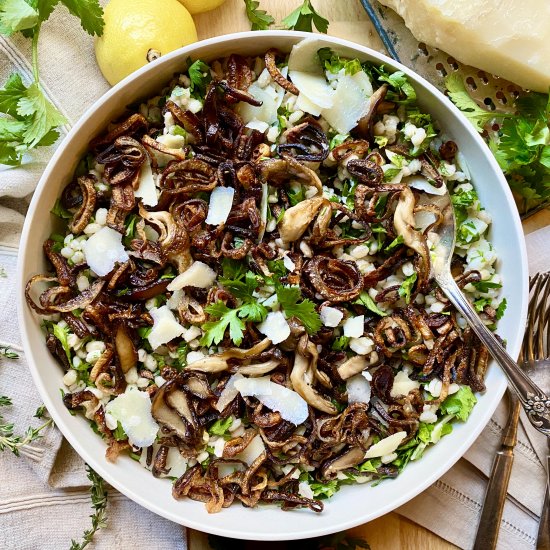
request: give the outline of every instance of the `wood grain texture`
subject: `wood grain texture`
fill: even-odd
[[[366,539],[373,550],[448,550],[456,547],[425,529],[395,513],[390,513],[376,520],[352,530],[352,534]],[[318,11],[330,21],[329,35],[344,38],[386,53],[380,40],[358,0],[315,0],[314,4]],[[244,0],[227,0],[219,9],[195,16],[199,40],[225,34],[250,30],[250,25],[245,13]],[[300,4],[302,0],[260,0],[261,8],[266,10],[279,22]],[[207,535],[188,529],[188,542],[189,550],[210,550]],[[530,232],[550,224],[550,211],[543,211],[525,222],[524,226],[526,234]],[[243,544],[243,548],[282,549],[286,548],[284,544],[251,543]]]

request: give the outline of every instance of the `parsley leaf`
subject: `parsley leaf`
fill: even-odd
[[[378,307],[367,291],[362,291],[358,299],[353,302],[355,304],[362,305],[372,312],[383,317],[388,315],[387,313],[378,308]]]
[[[274,18],[264,10],[259,9],[259,1],[253,0],[244,0],[245,4],[247,18],[248,18],[251,24],[251,30],[266,30],[275,23]]]
[[[448,92],[449,97],[453,103],[457,106],[476,128],[480,132],[482,132],[484,125],[495,118],[495,113],[486,110],[480,107],[470,96],[467,91],[460,75],[453,73],[446,77],[445,82]]]
[[[53,325],[53,333],[55,337],[59,340],[66,354],[68,360],[70,365],[72,363],[71,356],[71,349],[68,342],[69,329],[67,326],[63,327],[58,323]]]
[[[54,206],[50,212],[58,217],[62,219],[71,219],[74,215],[69,211],[63,207],[59,199],[57,199],[54,205]]]
[[[413,103],[416,99],[416,93],[413,87],[408,80],[407,76],[401,71],[397,71],[393,73],[387,73],[382,65],[380,68],[374,68],[378,73],[378,81],[389,83],[390,89],[386,97],[391,101],[404,104]]]
[[[212,320],[205,323],[202,327],[205,333],[200,341],[201,345],[209,347],[213,344],[219,344],[224,337],[226,329],[229,328],[229,335],[233,342],[238,346],[242,343],[245,324],[243,320],[239,318],[238,309],[230,309],[221,301],[219,301],[208,306],[204,310],[212,317],[219,320]]]
[[[16,32],[33,28],[39,23],[39,13],[24,0],[4,0],[0,5],[0,33],[8,36]]]
[[[189,66],[188,71],[189,77],[191,81],[190,90],[191,92],[200,97],[204,97],[208,85],[211,81],[210,66],[201,60],[197,60]]]
[[[342,335],[334,340],[331,347],[332,350],[339,351],[343,350],[347,348],[350,340],[350,337],[349,337]]]
[[[128,438],[124,430],[124,429],[119,421],[117,421],[117,426],[115,430],[113,431],[113,435],[116,440],[119,441],[127,440]]]
[[[400,297],[404,297],[407,304],[410,302],[412,289],[417,279],[417,274],[416,272],[406,278],[398,289],[398,293]]]
[[[346,74],[353,75],[362,70],[361,62],[357,59],[343,60],[330,48],[326,47],[318,50],[317,54],[323,68],[334,74],[339,73],[343,68]]]
[[[224,436],[233,423],[233,418],[230,416],[224,419],[221,418],[215,421],[209,429],[208,427],[208,433],[211,435]]]
[[[507,307],[507,302],[506,298],[504,298],[499,305],[496,310],[496,319],[499,320],[502,318]]]
[[[302,296],[298,286],[286,286],[276,283],[276,292],[278,301],[288,318],[289,317],[297,317],[302,323],[309,334],[315,334],[320,329],[322,324],[318,313],[315,308],[315,304],[307,298],[298,303]]]
[[[310,483],[310,487],[313,492],[314,497],[317,498],[324,499],[332,497],[339,489],[338,482],[337,480],[333,480],[325,483],[316,482]]]
[[[477,281],[479,282],[475,282],[471,283],[477,291],[482,293],[486,293],[491,289],[495,289],[500,288],[503,286],[499,283],[495,283],[490,281]]]
[[[309,32],[313,32],[313,25],[319,32],[327,34],[329,22],[319,14],[317,13],[310,0],[304,0],[301,6],[297,8],[286,17],[282,21],[283,26],[288,29]]]
[[[104,26],[103,15],[103,10],[98,0],[61,0],[61,3],[66,6],[71,14],[79,18],[83,29],[89,34],[92,35],[102,36]]]

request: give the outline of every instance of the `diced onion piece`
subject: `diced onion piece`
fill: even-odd
[[[322,115],[329,123],[334,128],[341,134],[347,134],[355,127],[360,119],[367,114],[369,107],[369,101],[367,101],[367,96],[359,81],[360,73],[356,73],[356,76],[344,75],[340,77],[334,96],[333,104],[330,108],[322,110]]]
[[[83,242],[82,247],[86,257],[86,261],[90,268],[99,276],[105,276],[113,270],[117,262],[124,263],[130,259],[122,243],[122,235],[110,227],[104,227]]]
[[[324,326],[331,327],[337,327],[343,318],[343,312],[338,309],[328,306],[324,306],[320,311],[320,319]]]
[[[271,340],[273,344],[277,344],[287,339],[290,335],[290,328],[287,321],[281,312],[270,312],[262,323],[257,326],[257,330]]]
[[[298,425],[305,421],[308,416],[308,409],[307,402],[296,392],[271,381],[269,376],[258,378],[244,378],[235,382],[235,386],[243,396],[253,396],[270,409],[279,413],[283,419]]]
[[[106,412],[119,422],[127,435],[130,443],[134,446],[144,448],[154,444],[159,427],[155,421],[151,413],[151,399],[147,393],[136,389],[127,389],[126,392],[118,396],[107,404],[106,408]]]
[[[406,372],[400,371],[396,374],[390,393],[391,397],[395,397],[404,395],[406,396],[412,390],[420,388],[420,383],[417,381],[411,380]]]
[[[443,196],[447,191],[445,184],[438,188],[428,182],[427,179],[421,176],[412,176],[406,179],[406,183],[411,187],[429,194]]]
[[[380,457],[391,454],[396,450],[407,435],[406,431],[402,431],[391,435],[381,440],[377,443],[370,447],[367,451],[364,458],[367,459]]]
[[[353,317],[348,318],[344,323],[343,328],[344,336],[358,338],[362,336],[364,332],[364,314],[359,316]]]
[[[224,387],[222,391],[215,407],[219,412],[222,412],[228,404],[232,402],[238,394],[239,392],[235,385],[236,382],[244,378],[241,374],[238,373],[231,376]]]
[[[216,279],[216,272],[207,265],[199,261],[195,261],[188,269],[179,275],[168,285],[167,290],[170,291],[174,291],[185,287],[206,288],[210,288]]]
[[[182,335],[185,330],[185,328],[178,323],[172,311],[165,305],[159,308],[152,308],[149,312],[154,321],[154,324],[151,331],[148,336],[148,340],[153,350],[177,337]]]
[[[206,219],[206,223],[210,225],[219,225],[225,223],[231,210],[235,191],[234,188],[228,187],[217,187],[211,192],[207,218]]]
[[[369,382],[362,374],[358,374],[346,380],[346,387],[349,404],[358,402],[365,403],[369,403],[371,396],[371,387]]]
[[[158,204],[158,200],[156,188],[150,163],[147,160],[142,166],[140,170],[139,183],[138,189],[135,192],[135,197],[142,199],[142,203],[147,206],[155,206]]]

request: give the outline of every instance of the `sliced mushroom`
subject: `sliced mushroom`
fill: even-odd
[[[221,372],[229,368],[228,359],[250,359],[266,350],[272,342],[267,338],[258,343],[250,349],[231,348],[221,353],[210,355],[199,360],[189,364],[186,368],[187,372],[191,370],[196,371],[211,373]]]
[[[338,373],[343,380],[346,380],[359,373],[366,369],[369,364],[364,356],[360,355],[357,355],[347,360],[338,367],[337,368]]]
[[[120,323],[116,329],[115,344],[116,350],[121,368],[123,373],[127,373],[129,370],[137,365],[138,354],[134,344],[129,334],[128,328],[124,323]]]
[[[300,345],[295,354],[294,365],[290,376],[290,380],[294,390],[306,400],[308,404],[317,409],[328,414],[337,414],[337,409],[329,400],[321,395],[313,386],[314,374],[318,357],[317,347],[311,342],[308,342],[305,351],[309,357],[300,352]]]
[[[261,178],[268,183],[276,187],[297,179],[306,185],[315,186],[321,196],[323,191],[321,182],[318,175],[310,168],[302,164],[289,155],[285,155],[285,158],[270,158],[259,162]]]
[[[353,447],[335,458],[329,460],[322,465],[321,471],[324,478],[329,479],[335,478],[339,472],[356,466],[364,460],[365,451],[359,447]]]
[[[236,372],[240,374],[250,376],[261,376],[268,373],[272,371],[279,366],[281,360],[274,359],[261,363],[256,363],[239,367],[237,368]]]
[[[299,239],[313,220],[323,205],[330,208],[330,202],[326,199],[322,197],[315,197],[303,201],[286,210],[279,225],[279,231],[281,238],[284,242],[293,242]]]
[[[189,440],[190,436],[190,427],[186,421],[182,418],[178,412],[167,403],[167,397],[175,387],[175,380],[171,380],[163,385],[157,392],[153,398],[151,412],[154,419],[160,424],[168,428],[184,441]],[[177,396],[173,401],[177,404]]]
[[[372,136],[373,123],[376,112],[380,104],[385,98],[388,88],[388,84],[384,84],[374,92],[368,101],[369,104],[367,113],[359,120],[357,128],[358,132],[363,138],[367,139]]]

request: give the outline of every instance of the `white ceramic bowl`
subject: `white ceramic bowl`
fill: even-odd
[[[248,55],[259,54],[274,46],[284,52],[308,35],[304,33],[281,31],[239,33],[206,40],[169,54],[125,79],[96,102],[77,123],[55,153],[39,183],[27,215],[21,242],[18,273],[19,281],[18,298],[19,318],[24,347],[35,383],[55,423],[83,459],[113,486],[130,498],[152,511],[173,521],[202,531],[236,538],[262,540],[300,539],[331,533],[364,523],[389,512],[417,495],[444,474],[468,449],[491,417],[506,387],[505,377],[495,364],[490,367],[486,381],[487,393],[482,396],[466,424],[455,424],[453,432],[428,452],[420,461],[410,464],[396,480],[387,480],[375,487],[357,485],[342,488],[326,505],[323,513],[317,514],[305,510],[284,512],[273,506],[248,509],[236,504],[218,514],[209,515],[202,504],[191,500],[177,501],[172,498],[170,481],[157,479],[133,460],[124,456],[114,465],[105,460],[105,443],[93,433],[81,415],[71,416],[60,399],[59,389],[62,385],[62,370],[47,351],[37,318],[26,305],[23,294],[25,283],[33,274],[45,272],[46,266],[42,252],[42,244],[52,231],[52,219],[49,212],[61,190],[69,181],[80,157],[86,151],[89,141],[111,121],[122,113],[126,105],[155,94],[180,69],[186,58],[210,60],[233,53]],[[499,334],[508,341],[508,349],[515,357],[519,352],[527,306],[527,264],[522,229],[513,199],[503,175],[482,139],[450,102],[430,84],[407,68],[368,48],[335,38],[320,36],[321,40],[340,53],[392,67],[407,74],[417,91],[419,104],[434,116],[457,143],[467,160],[482,203],[493,216],[492,241],[499,254],[499,270],[504,280],[504,293],[509,307],[499,325]]]

